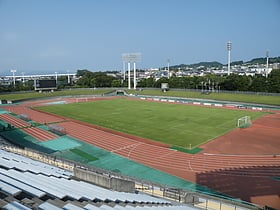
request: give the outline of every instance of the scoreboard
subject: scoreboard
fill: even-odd
[[[53,90],[57,88],[56,80],[52,79],[46,79],[42,80],[34,80],[34,86],[35,90]]]

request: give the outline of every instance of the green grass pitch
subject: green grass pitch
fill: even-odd
[[[118,99],[104,100],[91,102],[67,104],[62,104],[43,107],[38,107],[38,109],[90,123],[131,134],[177,146],[188,148],[191,146],[193,148],[230,131],[237,127],[237,119],[247,115],[253,120],[265,114],[266,113],[246,110],[232,110],[228,109],[187,105],[183,104],[167,103],[154,102],[141,100],[131,100],[123,98]]]

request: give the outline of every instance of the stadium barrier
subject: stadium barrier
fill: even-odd
[[[112,177],[109,173],[108,175],[104,174],[99,174],[92,171],[88,171],[87,169],[78,167],[75,167],[74,170],[74,176],[78,178],[95,184],[103,187],[117,191],[124,192],[128,192],[132,193],[135,192],[135,183],[132,181],[121,179],[116,177]]]
[[[20,113],[19,118],[25,121],[30,121],[31,119],[29,115],[27,114],[21,114]]]
[[[54,124],[49,124],[48,126],[49,130],[58,135],[66,135],[66,131],[65,128],[62,127]]]
[[[2,144],[0,147],[1,149],[25,156],[33,159],[71,171],[76,172],[77,178],[87,181],[90,181],[86,179],[99,179],[103,181],[107,185],[109,189],[121,191],[122,190],[130,190],[134,189],[141,192],[149,194],[153,196],[161,197],[166,199],[173,200],[180,203],[185,203],[201,209],[230,210],[228,209],[237,210],[242,210],[247,209],[258,210],[262,209],[262,208],[254,204],[243,201],[236,199],[231,199],[221,196],[209,194],[205,192],[192,191],[188,191],[184,189],[175,188],[171,188],[167,186],[162,185],[153,183],[148,181],[130,177],[117,173],[103,169],[97,168],[79,163],[79,162],[72,161],[40,152],[27,148],[22,149],[11,145]],[[84,174],[79,176],[78,173]],[[127,184],[130,186],[122,186]],[[88,176],[91,178],[84,178]]]

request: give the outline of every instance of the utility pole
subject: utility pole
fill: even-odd
[[[168,73],[168,79],[170,79],[170,68],[169,70],[170,63],[170,59],[167,59],[167,63]]]
[[[11,71],[13,75],[13,82],[15,88],[15,74],[17,70],[13,69]]]
[[[228,57],[228,75],[230,75],[230,64],[231,60],[230,56],[232,47],[232,43],[230,41],[227,43]]]
[[[269,56],[269,52],[267,49],[266,54],[266,75],[265,73],[267,79],[268,76],[268,68]]]

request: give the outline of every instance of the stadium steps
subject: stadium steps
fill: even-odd
[[[29,123],[23,120],[8,114],[0,114],[0,119],[5,121],[16,127],[21,129],[25,132],[29,134],[39,140],[44,141],[58,138],[58,136],[52,133],[37,127],[32,127],[32,124]]]
[[[18,128],[30,127],[31,125],[31,124],[25,121],[15,117],[9,114],[0,114],[0,119],[5,121],[10,124]]]
[[[0,170],[1,180],[7,184],[19,189],[21,191],[11,191],[3,192],[3,186],[0,187],[0,198],[4,201],[1,207],[6,208],[18,204],[30,208],[37,208],[41,205],[53,205],[59,208],[77,208],[84,209],[86,205],[90,204],[96,206],[103,206],[107,209],[117,209],[122,206],[126,209],[131,208],[129,207],[138,208],[149,209],[153,207],[160,208],[161,206],[168,207],[172,206],[171,202],[163,199],[149,196],[145,194],[136,194],[132,193],[116,192],[102,188],[96,186],[82,181],[73,180],[68,177],[57,177],[53,176],[57,172],[47,173],[38,173],[38,168],[34,167],[30,167],[27,171],[26,165],[32,166],[35,161],[26,157],[22,157],[24,161],[18,160],[21,156],[1,150],[0,166],[4,166]],[[43,170],[48,164],[38,162],[38,165],[42,164],[41,169]],[[11,161],[10,167],[7,167],[7,161]],[[50,165],[49,169],[53,167]]]
[[[24,105],[12,106],[8,106],[4,107],[6,110],[14,113],[19,114],[17,115],[25,114],[32,120],[42,124],[58,122],[64,121],[64,119],[59,117],[54,116],[47,114],[31,109],[28,106],[27,108],[27,104],[22,104]]]
[[[85,126],[82,126],[74,122],[65,122],[56,124],[64,128],[65,128],[67,134],[78,139],[84,140],[88,143],[92,144],[101,148],[111,151],[128,146],[129,145],[133,145],[139,143],[137,141],[120,136],[112,134],[93,128]],[[112,139],[112,138],[116,139],[117,143],[115,143]]]

